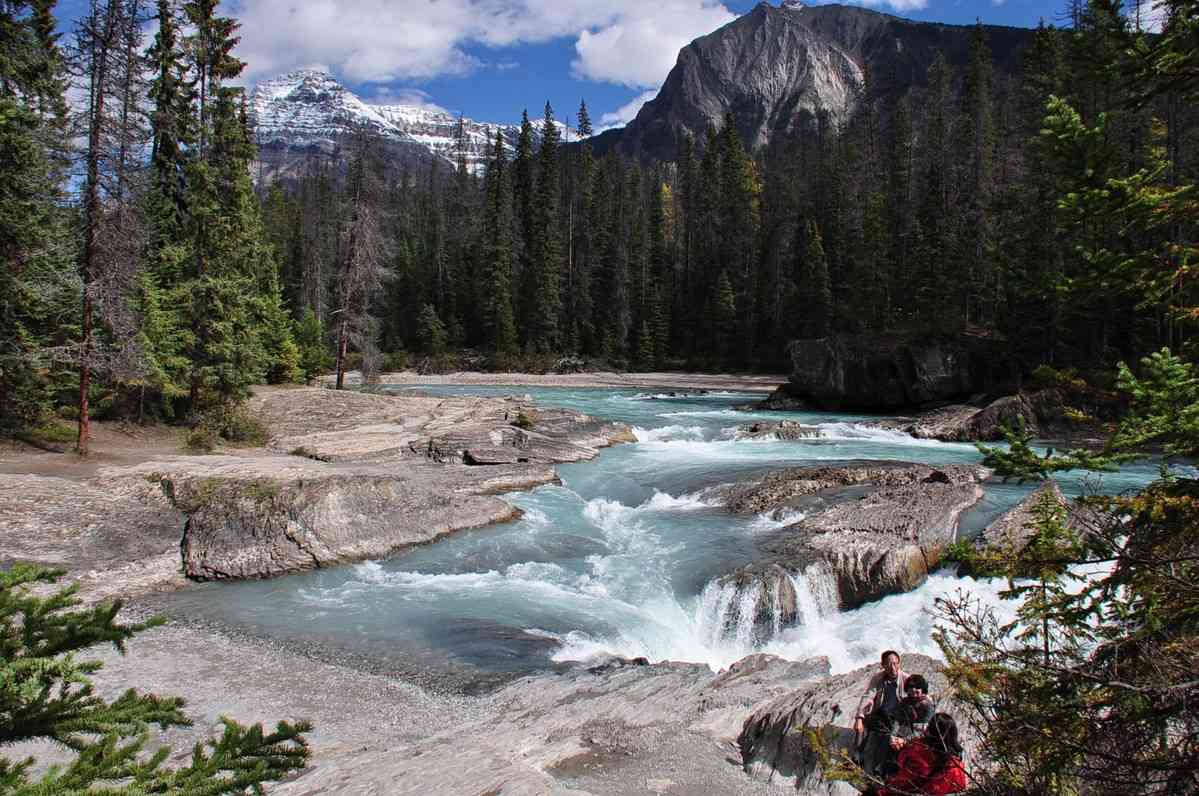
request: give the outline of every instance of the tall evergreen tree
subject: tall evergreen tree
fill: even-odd
[[[546,102],[538,160],[537,194],[533,209],[532,256],[530,263],[533,273],[533,291],[529,314],[527,318],[528,349],[539,352],[559,351],[561,345],[559,317],[561,306],[560,288],[561,248],[558,223],[560,181],[558,148],[559,134],[551,106]]]

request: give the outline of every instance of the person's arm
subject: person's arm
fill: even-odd
[[[854,722],[854,730],[860,740],[860,738],[864,731],[864,720],[869,711],[872,706],[874,696],[881,682],[882,673],[880,672],[872,676],[868,683],[865,691],[859,701],[855,715]]]

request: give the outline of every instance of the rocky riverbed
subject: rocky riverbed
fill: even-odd
[[[181,753],[225,714],[246,721],[304,718],[314,721],[312,767],[271,792],[300,793],[851,793],[845,785],[822,783],[798,728],[824,728],[831,739],[846,737],[852,708],[873,667],[832,672],[828,658],[787,659],[756,653],[716,673],[704,664],[603,658],[508,682],[486,696],[468,697],[351,655],[247,636],[194,623],[172,623],[133,640],[128,657],[98,649],[105,666],[96,682],[110,696],[131,684],[188,698],[197,726],[164,736]],[[630,439],[628,429],[575,412],[543,408],[525,397],[439,397],[336,392],[320,389],[263,389],[249,406],[272,430],[265,448],[230,448],[209,456],[184,455],[170,436],[120,440],[120,430],[102,429],[98,456],[89,462],[25,451],[0,454],[0,558],[61,565],[91,599],[132,596],[134,616],[153,608],[152,592],[186,587],[188,579],[254,578],[388,555],[454,531],[509,518],[516,512],[500,494],[555,481],[555,464],[592,458],[605,445]],[[722,489],[721,503],[731,514],[803,513],[804,517],[760,539],[769,559],[730,575],[762,594],[783,592],[795,575],[815,565],[829,570],[844,607],[915,587],[934,568],[962,513],[977,501],[984,472],[975,466],[863,462],[850,465],[781,468]],[[731,439],[756,445],[764,438],[799,444],[821,438],[810,426],[774,421],[744,429]],[[929,674],[937,691],[945,689],[934,661],[908,655],[907,669]],[[54,749],[24,746],[11,752],[53,761]],[[708,389],[676,382],[674,389]]]

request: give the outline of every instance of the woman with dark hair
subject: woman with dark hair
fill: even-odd
[[[885,787],[871,791],[878,796],[906,796],[910,794],[922,794],[926,796],[943,796],[964,791],[968,785],[961,757],[962,751],[958,737],[958,729],[951,715],[944,713],[936,713],[929,722],[923,736],[903,745],[898,757],[899,772],[887,779]]]

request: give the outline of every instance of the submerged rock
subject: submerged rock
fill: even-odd
[[[737,436],[741,439],[767,439],[772,438],[782,441],[817,438],[821,436],[821,431],[819,427],[806,425],[793,421],[784,420],[777,422],[756,422],[740,426],[737,430]]]

